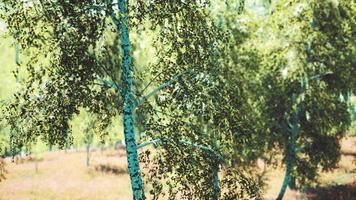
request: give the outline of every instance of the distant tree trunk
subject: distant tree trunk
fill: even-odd
[[[279,194],[277,198],[277,200],[282,200],[286,190],[288,186],[292,189],[296,188],[295,182],[295,178],[292,173],[293,172],[293,168],[296,162],[296,153],[297,141],[297,137],[300,131],[300,117],[301,111],[302,109],[300,105],[297,105],[297,110],[295,114],[294,115],[294,121],[290,131],[291,136],[289,142],[290,142],[286,150],[286,171],[283,183]],[[294,100],[293,103],[295,103]]]
[[[90,143],[87,143],[86,148],[87,157],[86,160],[86,165],[89,166],[90,164]]]
[[[292,163],[290,162],[290,158],[287,158],[288,161],[287,162],[286,170],[284,179],[282,185],[282,186],[278,195],[277,200],[282,200],[287,188],[289,184],[290,179],[290,175],[292,171]]]
[[[6,178],[5,175],[6,172],[5,167],[5,162],[1,157],[0,159],[0,182]]]
[[[101,155],[102,156],[103,156],[104,148],[104,143],[101,143],[100,147]]]
[[[34,160],[35,158],[35,172],[38,173],[38,156],[36,152],[35,156]]]

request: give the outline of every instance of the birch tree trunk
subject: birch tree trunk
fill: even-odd
[[[119,0],[119,9],[121,14],[120,19],[121,48],[123,53],[122,62],[122,69],[123,93],[124,104],[123,113],[124,133],[125,139],[126,149],[128,164],[129,175],[130,175],[133,197],[134,200],[141,200],[145,199],[144,186],[140,171],[137,147],[135,136],[134,124],[133,113],[134,106],[135,106],[133,97],[132,88],[132,64],[131,47],[128,28],[127,11],[127,5],[126,0]]]

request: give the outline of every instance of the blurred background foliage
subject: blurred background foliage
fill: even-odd
[[[5,104],[11,102],[14,98],[14,93],[21,89],[21,83],[26,77],[26,72],[24,72],[16,78],[14,76],[14,71],[18,69],[15,62],[16,54],[14,39],[5,34],[6,26],[1,22],[0,41],[0,52],[1,50],[0,58],[1,62],[0,75],[0,88],[1,106],[5,106]],[[81,109],[78,115],[74,116],[70,123],[72,131],[73,141],[67,148],[81,148],[85,146],[85,139],[87,127],[89,126],[89,120],[95,118],[84,109]],[[110,147],[114,146],[116,142],[123,140],[122,122],[120,116],[114,116],[111,124],[107,128],[107,133],[101,137],[102,134],[96,132],[93,142],[94,146],[100,147],[102,145]],[[12,156],[9,138],[10,129],[2,119],[0,126],[0,138],[1,156]],[[27,153],[36,152],[38,153],[48,151],[49,148],[46,142],[41,140],[37,140],[30,149],[23,149],[23,151]],[[55,145],[52,150],[59,149]],[[21,54],[20,59],[25,59]],[[4,117],[2,112],[0,117]]]

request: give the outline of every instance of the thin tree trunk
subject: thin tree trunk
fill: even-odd
[[[35,153],[35,158],[34,156],[35,162],[35,172],[38,173],[38,153]]]
[[[289,186],[291,178],[291,174],[293,169],[294,161],[295,157],[294,159],[293,147],[295,143],[296,137],[295,131],[293,129],[292,131],[291,142],[289,146],[288,144],[286,163],[286,171],[284,179],[279,194],[277,198],[277,200],[282,200],[288,186]],[[295,147],[294,148],[295,150]]]
[[[289,186],[290,189],[295,190],[296,188],[296,180],[295,176],[291,175],[290,177]]]
[[[36,159],[35,164],[35,172],[38,173],[38,161]]]
[[[131,46],[129,36],[127,14],[127,5],[126,0],[119,0],[118,6],[121,14],[120,18],[120,22],[121,46],[123,54],[122,63],[122,68],[123,92],[124,103],[123,114],[124,132],[128,165],[129,174],[130,176],[133,195],[133,200],[141,200],[145,199],[144,186],[140,171],[139,163],[136,140],[135,138],[134,121],[133,116],[134,102],[132,90],[132,67]]]
[[[284,179],[282,185],[282,186],[278,195],[277,200],[282,200],[287,188],[289,184],[290,179],[290,175],[292,171],[292,163],[290,162],[290,158],[287,158],[287,165]]]
[[[90,144],[87,144],[86,149],[87,156],[86,161],[86,165],[89,166],[90,164]]]
[[[282,200],[284,195],[287,188],[287,187],[291,185],[291,181],[294,181],[292,184],[294,183],[294,187],[295,187],[295,178],[292,174],[293,168],[295,164],[296,160],[296,149],[297,137],[300,130],[300,115],[301,109],[299,105],[298,105],[296,113],[294,117],[295,117],[293,125],[291,129],[291,134],[290,143],[287,148],[287,153],[286,164],[287,166],[285,175],[283,183],[281,189],[277,198],[277,200]]]

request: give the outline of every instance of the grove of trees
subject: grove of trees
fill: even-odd
[[[90,144],[97,135],[104,140],[115,117],[122,117],[128,167],[132,189],[133,199],[183,199],[261,199],[262,185],[256,172],[257,159],[262,159],[268,164],[277,164],[285,166],[285,178],[277,199],[282,199],[287,188],[296,189],[313,184],[321,170],[330,170],[336,167],[340,157],[340,142],[351,125],[350,100],[356,89],[356,0],[129,0],[30,0],[24,1],[0,0],[0,18],[7,25],[5,36],[13,41],[14,61],[17,65],[13,73],[19,85],[14,96],[1,102],[3,112],[0,130],[0,156],[6,151],[16,152],[20,149],[29,149],[40,140],[51,146],[65,147],[73,141],[71,125],[72,119],[83,111],[91,115],[82,137],[88,149],[88,166]]]

